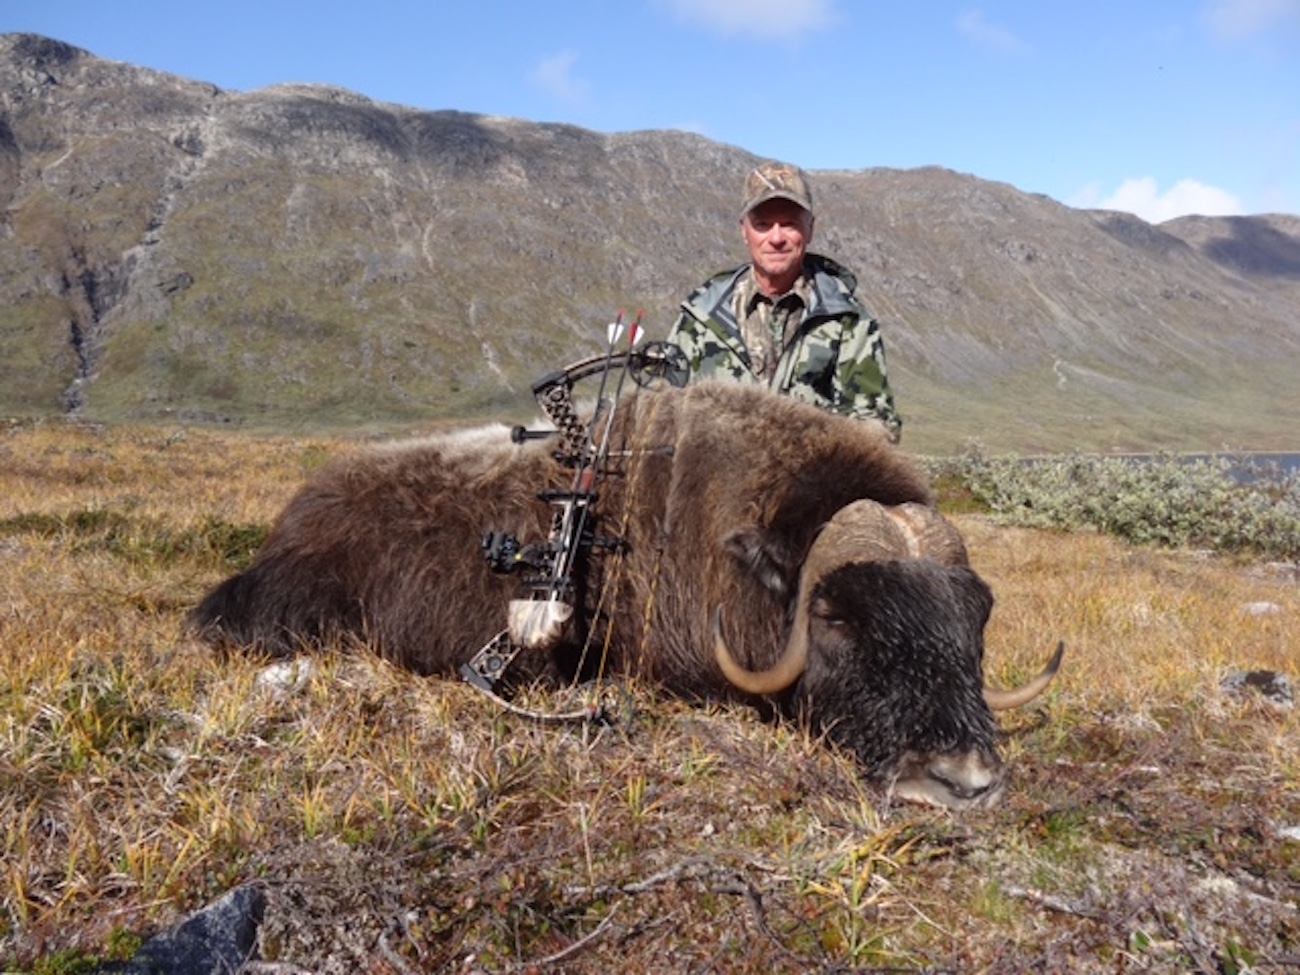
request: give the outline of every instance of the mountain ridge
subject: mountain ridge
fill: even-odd
[[[116,422],[224,422],[256,427],[403,427],[454,417],[528,414],[531,379],[599,347],[605,323],[618,309],[645,309],[652,338],[665,335],[681,297],[710,273],[744,259],[736,223],[740,176],[758,157],[699,135],[668,130],[605,134],[569,126],[380,103],[338,87],[288,83],[244,93],[102,58],[52,39],[13,33],[0,40],[0,411],[18,415],[68,413]],[[865,304],[881,319],[908,448],[947,453],[972,440],[1003,450],[1296,448],[1291,421],[1300,410],[1292,376],[1300,359],[1300,216],[1183,217],[1155,227],[1125,213],[1072,209],[1044,196],[932,166],[811,171],[819,211],[815,246],[853,269]]]

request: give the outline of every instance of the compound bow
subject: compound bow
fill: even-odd
[[[607,472],[610,433],[624,382],[629,374],[638,386],[658,385],[685,386],[690,369],[680,348],[667,342],[648,342],[639,348],[641,315],[625,329],[621,314],[609,327],[607,350],[539,378],[531,390],[555,430],[535,431],[516,426],[511,435],[514,441],[556,437],[555,459],[575,472],[569,490],[542,490],[537,497],[556,507],[548,537],[543,542],[524,545],[511,533],[491,531],[483,536],[483,554],[492,571],[502,573],[522,572],[527,595],[510,603],[506,625],[461,668],[462,678],[491,695],[512,661],[524,649],[548,649],[558,642],[575,610],[575,582],[593,548],[616,549],[623,543],[619,538],[597,538],[594,529],[599,483]],[[589,421],[584,422],[573,403],[573,384],[594,376],[600,377],[596,406]],[[613,371],[618,370],[612,398],[605,400]],[[625,348],[619,341],[627,334]]]

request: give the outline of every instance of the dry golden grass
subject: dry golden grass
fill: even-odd
[[[179,635],[182,613],[246,554],[304,476],[348,443],[45,425],[0,433],[0,966],[49,975],[118,952],[240,883],[262,883],[270,901],[261,941],[264,957],[315,972],[556,971],[835,971],[860,969],[992,971],[1241,971],[1246,963],[1286,965],[1300,957],[1300,844],[1285,832],[1300,826],[1300,738],[1295,711],[1219,692],[1229,669],[1292,671],[1300,636],[1300,590],[1294,570],[1128,547],[1103,537],[1000,528],[978,515],[959,516],[975,564],[999,597],[989,632],[987,668],[992,682],[1015,683],[1035,670],[1060,638],[1069,645],[1063,675],[1039,705],[1003,719],[1013,790],[1001,809],[963,817],[895,804],[861,784],[851,763],[794,728],[768,726],[743,707],[689,708],[636,685],[609,689],[616,719],[606,727],[539,727],[502,713],[462,684],[413,678],[362,653],[312,659],[273,684],[259,661],[217,658]],[[531,703],[555,709],[567,702],[540,693]]]

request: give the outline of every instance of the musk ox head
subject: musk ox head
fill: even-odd
[[[856,501],[841,509],[821,530],[804,560],[799,575],[789,642],[779,660],[768,670],[753,673],[737,664],[724,638],[721,608],[715,614],[715,657],[726,678],[739,689],[758,695],[784,695],[788,706],[856,755],[874,778],[887,784],[895,795],[909,800],[958,808],[988,806],[999,801],[1007,775],[995,747],[996,729],[991,711],[1025,704],[1044,690],[1060,665],[1061,648],[1040,676],[1016,691],[992,690],[982,685],[983,632],[994,602],[990,590],[968,565],[965,548],[956,530],[931,508],[917,504],[886,506],[873,501]],[[741,543],[751,562],[762,562],[750,540]]]

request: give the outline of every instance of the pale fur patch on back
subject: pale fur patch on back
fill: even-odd
[[[520,449],[511,439],[511,427],[500,423],[491,423],[480,426],[466,428],[378,444],[372,448],[374,453],[382,455],[394,455],[434,449],[448,459],[495,457]]]

